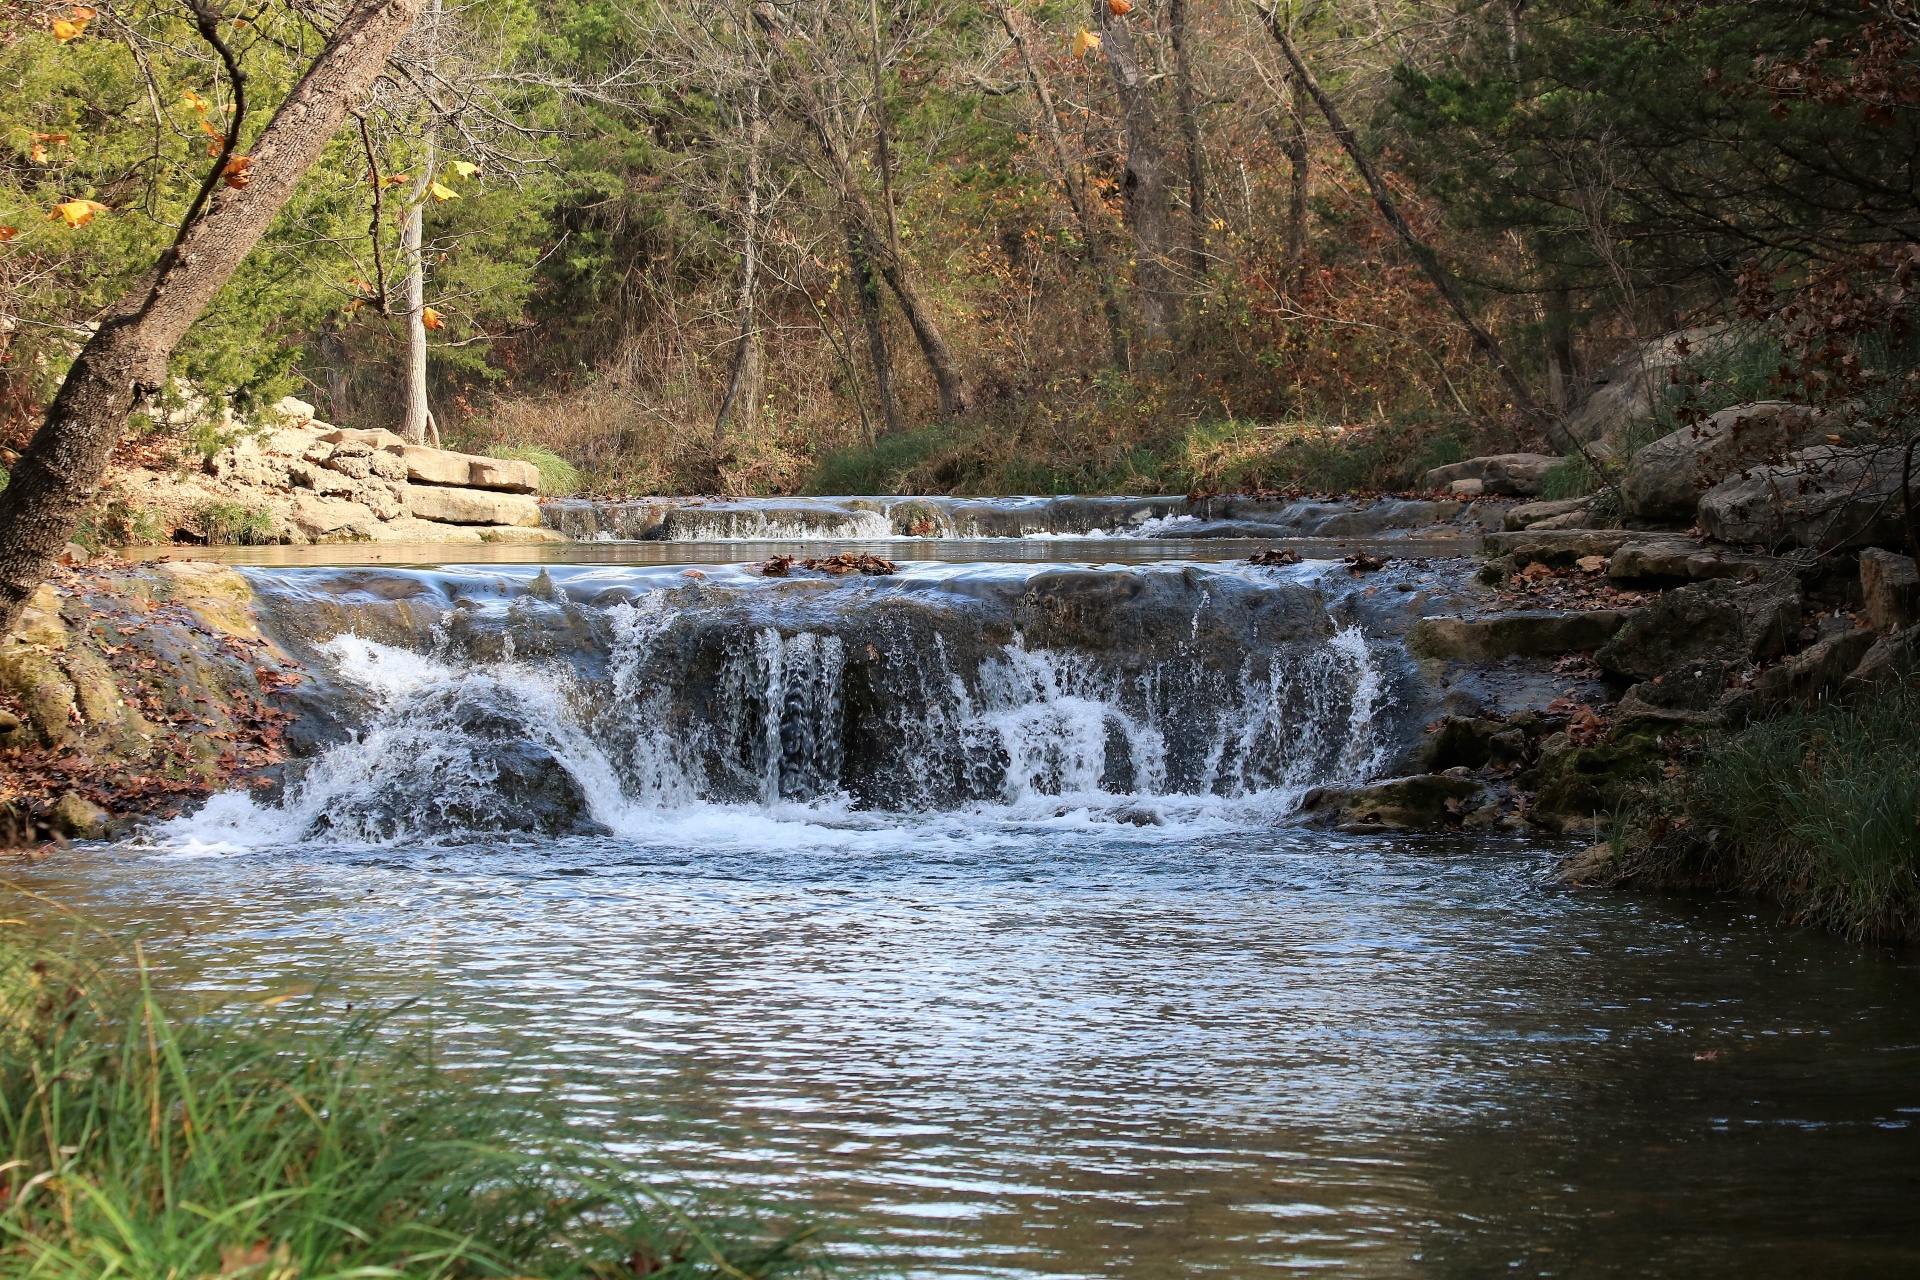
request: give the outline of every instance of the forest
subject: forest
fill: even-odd
[[[1605,478],[1557,426],[1621,352],[1674,330],[1724,326],[1734,336],[1673,377],[1678,420],[1761,395],[1836,405],[1897,441],[1906,438],[1919,18],[1907,0],[1820,3],[1621,0],[1349,0],[1279,4],[1096,0],[1090,7],[1005,0],[477,0],[433,0],[250,255],[172,354],[169,385],[119,446],[125,456],[181,438],[209,455],[261,408],[293,393],[329,420],[539,460],[549,489],[587,493],[1053,493],[1407,489],[1427,467],[1520,446],[1573,455],[1566,492]],[[244,184],[251,141],[326,38],[328,5],[266,3],[244,11],[141,0],[98,8],[13,0],[0,29],[6,148],[0,176],[0,444],[21,450],[104,308],[150,269],[206,183]]]

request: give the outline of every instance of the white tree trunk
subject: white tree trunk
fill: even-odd
[[[423,229],[425,209],[436,160],[434,121],[429,113],[424,139],[425,151],[402,229],[402,255],[406,270],[404,293],[408,346],[405,379],[407,406],[402,434],[409,442],[440,444],[439,431],[429,405],[427,383],[428,348],[425,320]],[[428,70],[432,71],[443,0],[433,0],[430,8]]]

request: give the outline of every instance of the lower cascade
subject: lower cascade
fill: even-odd
[[[850,581],[771,581],[733,570],[687,577],[637,573],[610,587],[606,570],[477,585],[442,574],[345,575],[317,585],[312,575],[255,581],[273,612],[308,634],[335,632],[307,649],[313,719],[333,722],[289,773],[279,802],[219,796],[196,828],[247,845],[312,840],[376,843],[477,833],[636,834],[667,818],[714,807],[857,816],[968,811],[1018,819],[1078,810],[1110,820],[1152,824],[1171,809],[1247,804],[1284,812],[1311,786],[1360,778],[1379,766],[1388,686],[1358,627],[1336,625],[1311,591],[1242,574],[1149,568]]]

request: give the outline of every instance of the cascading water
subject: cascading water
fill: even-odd
[[[350,633],[319,644],[312,656],[334,690],[366,706],[353,732],[292,772],[279,807],[225,797],[193,821],[195,834],[252,845],[315,839],[367,843],[464,837],[476,833],[631,834],[702,811],[808,812],[856,821],[951,812],[1017,820],[1072,810],[1134,822],[1231,805],[1284,812],[1312,785],[1361,777],[1379,765],[1388,694],[1363,635],[1332,623],[1312,593],[1240,576],[1150,569],[1125,573],[1054,570],[1013,580],[987,574],[879,581],[658,580],[558,591],[545,579],[490,603],[464,588],[412,646]],[[390,586],[378,603],[345,614],[378,632]]]

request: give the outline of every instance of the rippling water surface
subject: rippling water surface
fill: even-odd
[[[204,989],[263,992],[330,978],[364,1001],[430,992],[442,1050],[555,1094],[643,1163],[813,1206],[851,1227],[863,1250],[925,1276],[1262,1274],[1331,1269],[1357,1275],[1886,1276],[1920,1274],[1920,967],[1907,958],[1781,928],[1732,909],[1541,888],[1547,849],[1304,833],[1252,808],[1201,807],[1142,828],[1073,811],[1018,820],[976,811],[913,819],[707,806],[618,839],[417,848],[85,854],[32,869],[28,886],[103,923],[143,930]]]

